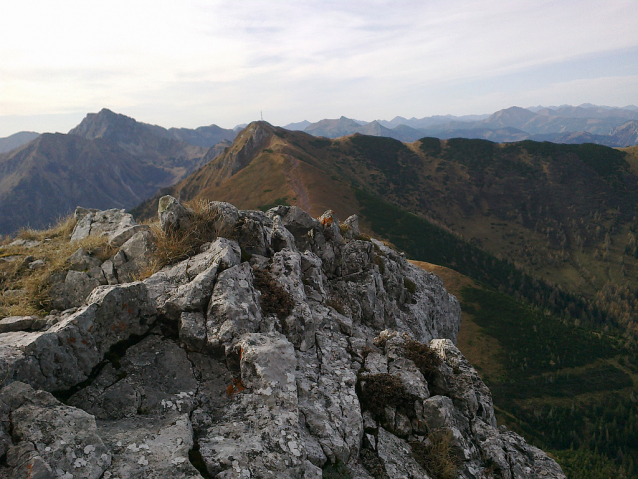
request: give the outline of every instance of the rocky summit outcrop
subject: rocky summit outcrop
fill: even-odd
[[[105,235],[121,247],[111,259],[103,262],[80,249],[71,256],[65,282],[76,272],[96,281],[90,290],[75,291],[74,307],[42,318],[5,318],[0,338],[0,478],[304,478],[337,477],[358,479],[459,477],[466,478],[565,478],[553,459],[496,423],[490,391],[454,344],[460,323],[460,305],[437,277],[408,263],[404,256],[380,242],[359,235],[356,217],[340,224],[332,211],[315,220],[297,207],[280,206],[266,212],[240,211],[227,203],[210,203],[216,234],[191,257],[164,268],[142,281],[131,281],[153,254],[153,243],[147,231],[122,212],[79,210],[74,239],[84,235]],[[169,197],[162,202],[163,226],[173,233],[191,225],[194,213]]]

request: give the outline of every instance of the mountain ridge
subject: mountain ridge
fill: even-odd
[[[450,115],[427,117],[421,119],[397,117],[390,121],[381,120],[365,123],[343,117],[333,120],[324,119],[301,128],[304,123],[296,124],[294,130],[302,130],[315,136],[334,138],[358,133],[393,138],[406,142],[415,141],[425,136],[430,136],[445,139],[457,137],[466,138],[480,138],[500,142],[520,141],[526,139],[540,141],[551,140],[556,142],[575,143],[591,142],[613,147],[627,147],[638,143],[635,123],[638,119],[638,112],[625,108],[590,106],[583,105],[576,107],[563,105],[559,107],[545,107],[531,108],[512,107],[500,110],[490,115],[469,115],[458,117]],[[511,133],[512,128],[519,130],[513,137]]]
[[[197,130],[174,129],[170,130],[138,122],[132,118],[104,109],[97,114],[89,114],[67,134],[45,134],[11,151],[0,154],[0,209],[3,217],[0,234],[10,233],[21,227],[43,227],[72,211],[79,202],[99,208],[115,207],[131,208],[163,187],[171,185],[206,163],[229,146],[227,139],[211,147],[194,145],[174,136],[206,144],[217,140],[218,128],[204,127]],[[18,205],[30,205],[24,213]],[[221,131],[222,136],[229,135],[228,131]]]

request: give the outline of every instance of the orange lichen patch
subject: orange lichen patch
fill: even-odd
[[[78,340],[74,337],[71,337],[67,338],[67,344],[70,344],[78,342],[76,341]]]
[[[331,226],[333,223],[333,218],[332,216],[328,216],[321,219],[321,223],[324,227],[327,226]],[[332,215],[333,214],[335,213],[331,211]]]
[[[240,378],[233,379],[233,382],[227,388],[227,392],[228,396],[232,396],[234,394],[239,393],[245,390],[246,389],[243,384]]]

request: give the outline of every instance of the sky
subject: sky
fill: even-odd
[[[228,128],[263,117],[274,125],[344,116],[364,120],[422,117],[438,114],[483,114],[509,107],[590,103],[613,106],[638,105],[638,0],[515,0],[340,0],[336,1],[272,0],[56,0],[23,0],[4,3],[0,20],[0,138],[22,130],[67,132],[87,114],[105,108],[163,127],[194,127],[213,124]]]

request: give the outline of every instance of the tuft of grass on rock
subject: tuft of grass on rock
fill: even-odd
[[[198,253],[201,246],[205,243],[213,241],[217,238],[217,232],[215,226],[215,222],[217,218],[217,213],[209,209],[207,201],[199,200],[187,205],[192,211],[190,227],[186,230],[170,230],[166,233],[159,227],[159,223],[151,224],[152,240],[155,246],[154,255],[154,260],[151,268],[146,274],[155,272],[166,266],[174,264]]]
[[[40,231],[31,229],[21,231],[17,236],[21,239],[41,241],[40,245],[30,248],[19,246],[8,246],[8,241],[0,254],[2,258],[14,257],[14,261],[0,261],[0,316],[41,315],[48,314],[51,308],[50,288],[54,277],[68,270],[69,266],[66,261],[78,248],[82,248],[90,254],[104,261],[116,253],[116,249],[110,246],[106,237],[91,236],[79,241],[69,242],[70,235],[75,225],[74,217],[70,216],[61,220],[50,229]],[[45,264],[39,269],[31,270],[28,263],[36,260],[42,260]],[[21,291],[18,295],[4,294],[8,291]]]
[[[418,463],[435,479],[458,479],[458,461],[452,450],[452,435],[449,430],[441,429],[432,431],[425,442],[413,441],[409,443],[412,449],[412,453]]]

